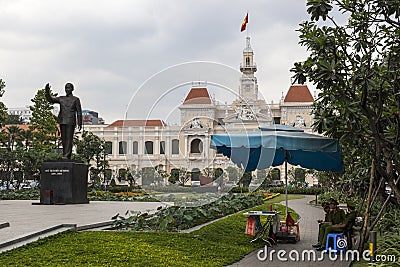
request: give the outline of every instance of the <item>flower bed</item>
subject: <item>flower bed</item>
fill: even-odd
[[[262,204],[264,201],[264,194],[253,194],[249,195],[239,194],[227,194],[213,202],[199,207],[183,207],[173,206],[166,208],[159,208],[159,211],[151,215],[147,213],[130,213],[128,217],[117,215],[114,218],[114,228],[117,229],[143,231],[178,231],[191,228],[198,225],[235,213],[242,210]]]

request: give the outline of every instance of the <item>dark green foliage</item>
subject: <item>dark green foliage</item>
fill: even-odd
[[[76,146],[76,150],[77,154],[72,156],[76,159],[82,160],[89,165],[91,178],[98,188],[102,182],[100,181],[106,182],[106,171],[109,166],[109,162],[106,158],[106,152],[108,149],[109,144],[91,132],[83,131],[80,139],[75,135],[74,142]]]
[[[319,20],[320,16],[323,20],[326,20],[328,14],[332,9],[331,1],[329,0],[308,0],[307,3],[307,7],[308,7],[307,11],[310,15],[311,13],[311,20]]]
[[[174,206],[162,209],[153,215],[137,213],[128,217],[120,216],[117,217],[114,223],[114,227],[121,229],[141,230],[162,231],[177,231],[187,229],[204,223],[239,211],[254,206],[259,205],[263,202],[262,195],[252,195],[230,194],[222,197],[211,203],[198,207],[182,207]]]
[[[113,193],[109,191],[94,190],[89,192],[88,193],[88,197],[89,201],[124,201],[145,202],[158,202],[158,200],[150,196],[141,194],[133,195],[134,194],[129,194]]]
[[[248,193],[249,191],[249,187],[245,187],[235,186],[237,187],[232,187],[230,191],[232,193]]]
[[[400,24],[398,19],[400,14],[400,1],[318,0],[308,0],[307,5],[307,12],[311,15],[311,19],[300,24],[300,44],[306,48],[309,54],[307,60],[294,64],[293,70],[295,82],[304,83],[307,79],[319,89],[320,93],[314,104],[315,130],[340,140],[346,171],[344,175],[335,179],[334,186],[349,194],[363,196],[368,188],[372,160],[374,160],[376,169],[374,184],[376,187],[382,177],[388,184],[394,193],[393,201],[400,203],[400,186],[393,185],[400,172],[400,68]],[[347,19],[347,23],[339,23],[338,14],[330,14],[334,4],[343,14],[342,18]],[[326,23],[320,21],[327,19]]]
[[[217,168],[213,170],[213,180],[215,180],[221,177],[222,178],[221,176],[223,175],[223,169],[221,168]]]
[[[400,208],[392,205],[391,205],[387,207],[386,211],[382,217],[381,218],[377,226],[378,230],[382,232],[390,233],[397,233],[400,229],[400,224],[399,226],[400,218]]]
[[[252,173],[250,172],[244,172],[242,176],[239,181],[239,185],[242,185],[244,187],[248,187],[250,185],[252,178]]]
[[[179,169],[178,169],[174,168],[176,169],[172,169],[168,180],[170,183],[175,184],[179,179]]]
[[[44,89],[39,89],[34,98],[30,100],[34,103],[30,108],[32,112],[32,117],[30,123],[31,124],[30,129],[34,137],[32,141],[32,148],[38,151],[49,152],[58,147],[56,142],[59,138],[58,130],[55,115],[52,114],[53,106],[46,100],[45,95]]]
[[[0,199],[3,200],[37,200],[40,198],[40,194],[39,189],[22,189],[20,190],[4,190],[0,191]]]
[[[3,102],[1,100],[0,102],[0,127],[4,126],[4,125],[8,118],[7,108]],[[5,83],[1,78],[0,81],[0,98],[4,95],[5,91],[6,84]]]
[[[374,264],[373,266],[400,266],[400,227],[399,223],[400,219],[400,211],[399,207],[389,206],[386,212],[382,217],[378,225],[378,228],[382,233],[381,237],[378,239],[377,250],[376,254],[383,255],[394,255],[396,258],[396,262],[383,262]]]
[[[23,118],[18,115],[10,114],[4,123],[4,124],[8,125],[6,124],[24,124]]]

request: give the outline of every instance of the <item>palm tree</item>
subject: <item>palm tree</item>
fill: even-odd
[[[28,130],[22,130],[21,132],[21,136],[25,144],[25,151],[28,151],[30,147],[31,142],[33,138],[33,131],[30,129],[26,129]]]
[[[6,128],[6,129],[8,133],[8,147],[12,152],[14,149],[14,144],[20,142],[21,142],[21,136],[22,130],[18,126],[12,125],[7,127]]]

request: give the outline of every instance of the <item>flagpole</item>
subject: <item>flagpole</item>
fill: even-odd
[[[245,37],[249,37],[248,30],[248,26],[247,24],[246,26],[246,34],[247,36]],[[248,9],[246,13],[247,19],[247,23],[248,25]]]

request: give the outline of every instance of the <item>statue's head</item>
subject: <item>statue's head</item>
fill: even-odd
[[[74,87],[72,83],[66,83],[65,87],[65,91],[67,95],[70,95],[74,89]]]

